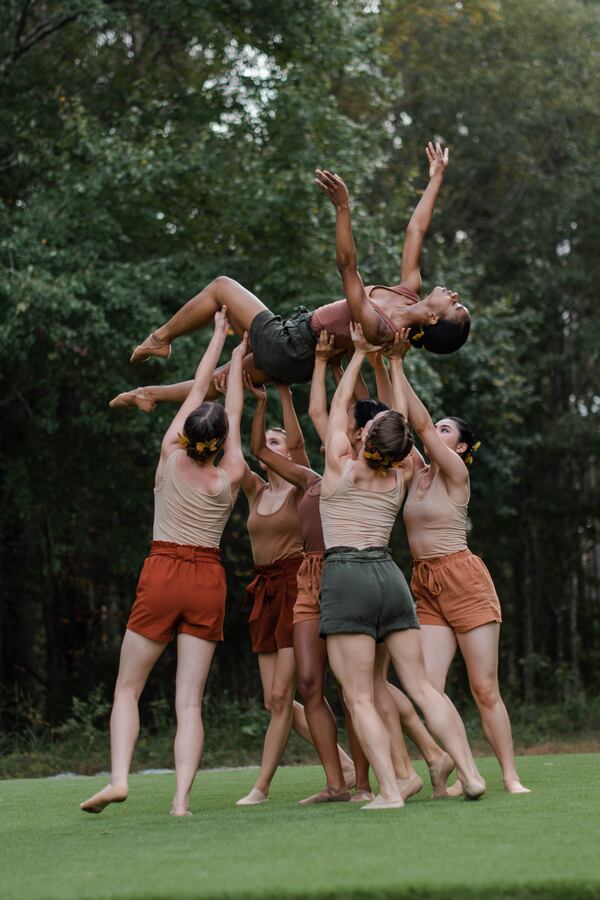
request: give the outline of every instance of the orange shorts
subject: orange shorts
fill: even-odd
[[[170,542],[152,541],[150,554],[146,559],[139,579],[136,596],[127,625],[128,629],[156,641],[170,642],[175,632],[188,634],[210,641],[223,641],[223,626],[227,591],[225,573],[220,561],[220,549],[180,545]]]
[[[272,653],[281,649],[293,647],[293,610],[297,593],[297,572],[303,560],[301,555],[278,560],[269,565],[254,566],[255,578],[247,587],[248,599],[254,602],[249,619],[252,647],[254,653]]]
[[[305,621],[318,621],[320,617],[320,602],[319,598],[324,562],[324,553],[317,551],[305,553],[303,561],[297,573],[297,597],[293,612],[293,625]]]
[[[452,628],[456,633],[464,633],[484,624],[502,621],[500,603],[490,574],[482,560],[467,549],[441,557],[414,561],[411,589],[415,599],[418,618],[421,625],[441,625]]]

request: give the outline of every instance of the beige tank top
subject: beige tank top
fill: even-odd
[[[411,485],[403,512],[404,521],[411,553],[415,560],[436,558],[467,549],[466,528],[467,524],[468,502],[463,505],[455,503],[449,496],[442,473],[438,470],[428,490],[421,499],[417,499],[417,490],[420,479],[426,470],[417,474]]]
[[[396,484],[391,490],[384,492],[377,492],[357,487],[352,480],[351,476],[354,463],[350,459],[345,465],[335,488],[328,496],[321,493],[320,508],[324,539],[326,549],[339,546],[345,546],[361,549],[369,547],[383,547],[388,545],[391,531],[400,508],[404,491],[400,474],[396,472]]]
[[[297,505],[297,493],[295,489],[289,491],[281,507],[274,512],[266,514],[258,513],[258,507],[261,497],[268,486],[265,484],[258,489],[252,502],[247,523],[255,565],[270,565],[277,560],[303,554],[303,540],[300,528]]]
[[[233,507],[233,499],[229,478],[224,469],[219,468],[222,480],[222,489],[216,494],[205,493],[185,481],[177,467],[177,460],[185,450],[176,450],[166,460],[163,477],[155,489],[155,509],[153,531],[153,540],[173,542],[177,544],[208,547],[219,547],[222,534]]]

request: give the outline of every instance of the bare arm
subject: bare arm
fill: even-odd
[[[252,425],[251,438],[251,452],[260,460],[277,474],[295,486],[305,491],[318,475],[308,467],[291,460],[272,450],[267,446],[265,424],[266,402],[266,389],[254,386],[247,378],[246,386],[257,399],[257,403]]]
[[[182,431],[186,419],[193,410],[200,406],[204,399],[212,380],[214,371],[224,345],[229,325],[227,319],[225,307],[215,314],[214,332],[210,342],[198,366],[192,387],[166,432],[162,443],[161,458],[168,456],[172,451],[178,447],[178,433]]]
[[[418,293],[421,287],[421,278],[419,265],[424,237],[430,225],[437,197],[443,182],[445,171],[448,164],[448,147],[443,152],[439,143],[434,146],[431,141],[426,148],[426,153],[429,164],[429,182],[408,223],[402,257],[401,282],[407,287]]]
[[[390,408],[395,408],[394,405],[392,386],[387,368],[382,353],[378,351],[369,354],[368,358],[375,372],[376,386],[377,396],[380,402],[384,403]]]
[[[224,447],[224,453],[221,464],[228,473],[233,486],[237,489],[245,474],[246,464],[243,454],[241,436],[241,421],[243,409],[243,385],[242,381],[243,361],[247,353],[248,341],[248,334],[244,333],[242,340],[232,353],[225,400],[225,408],[228,418],[228,432]]]
[[[329,171],[317,169],[315,181],[322,190],[328,195],[336,210],[336,262],[342,278],[344,292],[354,320],[361,324],[366,339],[376,344],[382,343],[385,339],[380,318],[370,305],[361,276],[357,270],[357,256],[352,231],[348,190],[342,179]]]
[[[282,409],[283,417],[283,424],[286,434],[286,444],[291,455],[292,461],[302,466],[309,467],[309,461],[305,449],[303,434],[299,423],[293,402],[292,392],[290,387],[286,385],[277,385],[277,389]]]

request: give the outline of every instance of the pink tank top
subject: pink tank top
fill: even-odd
[[[314,312],[311,318],[311,327],[316,335],[323,329],[339,338],[350,340],[350,324],[353,319],[347,300],[340,300],[321,307]],[[411,290],[405,287],[395,288],[379,285],[372,285],[369,290],[369,301],[373,309],[381,319],[389,331],[391,339],[398,329],[394,322],[386,314],[376,302],[370,299],[370,295],[376,288],[383,288],[411,300],[413,303],[419,301],[419,296]]]
[[[321,477],[319,477],[309,485],[298,505],[298,513],[305,552],[324,552],[325,548],[320,512]]]
[[[293,489],[289,491],[281,507],[271,514],[262,514],[258,512],[258,506],[263,493],[267,488],[266,483],[257,491],[251,506],[247,524],[255,565],[269,565],[279,559],[302,554],[303,548],[303,543],[298,514],[297,492]]]

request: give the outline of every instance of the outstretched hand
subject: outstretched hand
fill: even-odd
[[[355,350],[365,355],[380,350],[381,348],[369,343],[364,336],[362,326],[358,323],[350,322],[350,331]]]
[[[436,142],[435,147],[431,140],[425,148],[426,155],[429,165],[429,176],[430,178],[437,174],[444,174],[449,161],[449,149],[446,147],[443,151],[439,142]]]
[[[403,360],[411,346],[409,338],[410,336],[410,328],[402,328],[399,333],[395,333],[393,343],[384,350],[385,355],[389,358],[399,358]]]
[[[243,358],[247,355],[248,351],[248,344],[249,340],[247,331],[245,331],[243,335],[242,339],[238,345],[234,349],[232,353],[232,360],[234,357],[241,356],[243,360]]]
[[[227,316],[227,308],[224,304],[215,314],[214,319],[214,330],[215,334],[222,334],[226,336],[230,330],[230,325]]]
[[[327,170],[321,170],[317,168],[315,171],[315,183],[326,193],[333,204],[337,208],[349,208],[349,193],[347,187],[344,182],[338,175]]]
[[[330,336],[326,330],[322,329],[320,332],[315,350],[315,357],[328,361],[334,356],[339,354],[339,350],[334,347],[335,341],[335,335]]]
[[[254,396],[257,400],[264,401],[266,400],[266,389],[264,385],[255,385],[247,371],[243,371],[243,384],[245,389]]]

